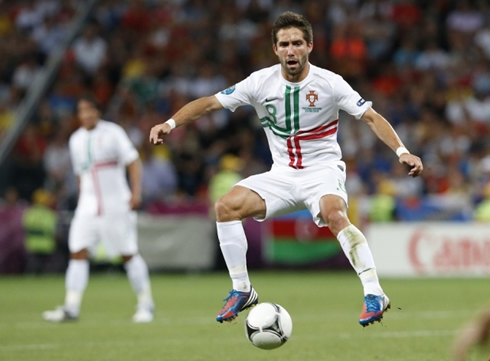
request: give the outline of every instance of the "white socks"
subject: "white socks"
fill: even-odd
[[[84,260],[70,259],[66,274],[65,284],[66,286],[66,292],[64,308],[71,315],[75,317],[79,315],[82,298],[88,282],[89,274],[89,260]]]
[[[136,292],[138,300],[138,307],[148,307],[152,309],[154,308],[154,304],[152,296],[148,268],[146,263],[141,256],[142,255],[137,254],[127,261],[124,266],[126,270],[129,281],[134,291]]]
[[[89,275],[89,260],[79,260],[71,259],[66,272],[66,292],[64,308],[69,314],[75,317],[79,316],[83,294],[88,283]],[[145,262],[138,253],[125,263],[125,268],[132,287],[137,294],[138,302],[138,307],[147,307],[153,309],[154,307],[149,277],[148,268]]]
[[[241,221],[231,221],[229,222],[216,222],[217,226],[217,232],[223,256],[225,260],[231,278],[233,283],[233,289],[244,292],[250,292],[250,283],[246,263],[246,254],[248,246],[242,223]]]
[[[383,291],[379,283],[378,277],[375,268],[374,260],[366,239],[362,233],[355,226],[351,224],[338,233],[337,237],[343,250],[359,277],[363,285],[365,295],[369,294],[382,295]]]

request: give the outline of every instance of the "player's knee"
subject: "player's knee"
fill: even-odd
[[[343,229],[349,225],[350,223],[344,211],[338,210],[333,210],[329,212],[328,212],[325,218],[327,218],[325,220],[332,233],[337,234]]]
[[[84,260],[88,258],[88,251],[87,249],[83,249],[77,252],[72,252],[70,255],[70,259],[79,260]]]
[[[127,263],[129,261],[133,258],[133,255],[122,255],[121,258],[123,263]]]
[[[230,197],[221,197],[215,204],[215,208],[216,220],[219,222],[225,222],[229,221],[236,220],[237,214],[237,208],[229,198]]]
[[[228,221],[228,218],[230,218],[231,211],[231,207],[228,201],[223,197],[222,197],[216,201],[215,206],[215,212],[217,221],[220,222]]]

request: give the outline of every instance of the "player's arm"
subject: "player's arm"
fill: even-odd
[[[142,197],[141,194],[141,187],[142,167],[141,162],[139,158],[127,165],[127,169],[129,177],[129,181],[131,190],[131,196],[130,203],[131,209],[135,210],[140,207]]]
[[[377,136],[380,139],[394,151],[399,155],[399,161],[400,163],[409,165],[411,168],[408,174],[413,177],[416,177],[422,173],[423,169],[423,165],[420,158],[408,152],[395,131],[386,119],[370,107],[362,116],[361,119],[370,126],[370,127]]]
[[[173,128],[192,122],[213,111],[223,109],[222,105],[214,95],[207,97],[202,97],[187,104],[183,107],[168,121],[153,127],[150,132],[150,142],[153,144],[163,144],[163,136],[170,133]]]
[[[77,200],[80,196],[81,190],[81,168],[80,163],[76,155],[77,154],[78,154],[76,146],[72,136],[71,135],[68,145],[71,163],[72,169],[76,178],[77,188]]]

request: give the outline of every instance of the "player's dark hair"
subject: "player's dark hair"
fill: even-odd
[[[297,28],[302,31],[305,40],[309,45],[313,40],[313,32],[312,27],[309,21],[303,16],[299,14],[292,12],[288,11],[281,14],[276,20],[273,24],[272,33],[271,32],[273,45],[277,45],[277,34],[279,30],[291,28],[292,27]]]
[[[79,102],[81,101],[85,101],[90,103],[94,108],[100,112],[101,110],[101,108],[97,100],[92,93],[86,93],[82,95],[81,95],[78,100]]]

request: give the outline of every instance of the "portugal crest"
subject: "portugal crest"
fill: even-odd
[[[310,90],[308,94],[306,95],[306,99],[309,103],[310,108],[315,106],[315,103],[318,99],[318,94],[316,94],[314,90]]]

